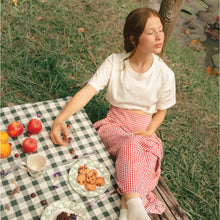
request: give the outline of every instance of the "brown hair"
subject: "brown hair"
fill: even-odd
[[[129,14],[126,19],[123,32],[124,38],[124,48],[126,52],[131,52],[129,58],[132,57],[138,44],[139,38],[140,36],[143,32],[147,21],[149,17],[153,16],[159,17],[163,26],[163,20],[162,18],[156,10],[149,8],[138,8],[129,13]],[[131,41],[131,35],[133,38],[133,44]]]

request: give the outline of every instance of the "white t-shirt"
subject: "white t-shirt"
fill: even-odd
[[[129,64],[129,60],[123,60],[130,55],[128,54],[112,54],[107,58],[97,70],[93,77],[87,82],[96,89],[97,93],[105,87],[107,86],[106,100],[112,105],[120,108],[129,109],[138,109],[150,114],[152,114],[160,110],[164,110],[172,106],[176,103],[176,99],[175,76],[173,72],[157,55],[153,54],[154,61],[152,65],[147,72],[143,73],[138,73],[133,70]]]

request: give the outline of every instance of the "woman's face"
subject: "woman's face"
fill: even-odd
[[[152,17],[149,17],[146,23],[145,28],[142,34],[140,35],[138,43],[136,50],[136,52],[140,52],[146,54],[153,53],[158,54],[161,52],[164,40],[164,37],[163,26],[159,18],[155,16],[150,16]]]

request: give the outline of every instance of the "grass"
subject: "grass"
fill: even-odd
[[[78,0],[51,1],[21,0],[17,8],[11,1],[2,1],[2,10],[1,79],[1,107],[58,98],[74,95],[86,82],[93,74],[97,68],[107,56],[114,52],[123,52],[122,32],[125,16],[133,9],[140,6],[132,0],[125,1],[119,0],[106,1]],[[208,75],[200,63],[201,57],[199,53],[187,47],[181,48],[174,37],[169,43],[166,53],[167,64],[174,70],[176,75],[177,93],[177,103],[173,108],[169,109],[166,119],[158,131],[158,136],[162,139],[164,148],[164,156],[162,164],[162,175],[165,181],[190,219],[217,220],[219,215],[218,203],[219,199],[218,188],[219,165],[218,161],[219,129],[218,107],[219,107],[218,79]],[[110,105],[104,99],[105,91],[101,91],[86,107],[86,111],[93,122],[104,117]]]
[[[2,101],[3,106],[7,105],[8,101],[19,104],[26,102],[38,101],[71,95],[75,92],[74,88],[88,80],[91,75],[106,56],[112,51],[118,52],[123,40],[120,40],[124,18],[128,11],[132,9],[131,3],[123,6],[123,1],[116,0],[111,2],[105,1],[95,1],[97,2],[79,0],[77,1],[49,1],[44,3],[32,0],[34,1],[19,1],[19,6],[15,7],[12,2],[7,1],[2,4],[2,31],[3,35],[2,42]],[[105,7],[105,13],[102,12]],[[79,31],[80,28],[84,30]]]
[[[181,204],[188,215],[193,219],[218,219],[219,213],[218,205],[219,197],[218,191],[219,187],[218,183],[219,171],[218,154],[219,156],[219,120],[218,116],[219,100],[218,79],[209,76],[201,65],[201,57],[199,53],[188,48],[180,48],[175,40],[172,40],[167,48],[166,55],[167,59],[175,63],[171,67],[176,74],[177,94],[177,104],[169,110],[165,123],[161,126],[160,131],[164,138],[164,146],[163,175],[171,190]]]

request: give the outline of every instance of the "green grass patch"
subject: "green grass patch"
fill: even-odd
[[[166,52],[166,58],[170,61],[169,65],[174,71],[176,75],[177,99],[177,104],[169,110],[165,121],[159,130],[164,144],[164,154],[162,175],[169,187],[188,215],[193,219],[218,219],[219,213],[218,205],[219,199],[219,178],[219,119],[218,115],[219,101],[219,79],[212,77],[206,73],[204,66],[200,64],[202,59],[200,53],[188,48],[180,48],[175,39],[171,39]]]
[[[58,1],[58,0],[42,2],[35,0],[21,0],[16,8],[11,1],[2,1],[2,7],[1,80],[1,107],[13,104],[21,104],[65,97],[74,95],[88,80],[107,56],[114,52],[123,52],[122,32],[125,18],[130,11],[140,5],[132,0],[125,1],[119,0],[106,1],[100,0],[68,0]],[[164,157],[162,163],[162,176],[188,216],[193,220],[206,219],[213,220],[218,219],[219,213],[218,203],[219,199],[218,189],[219,166],[218,168],[219,124],[218,112],[219,102],[219,82],[217,78],[211,77],[207,74],[204,67],[200,64],[201,58],[200,53],[188,48],[181,48],[174,37],[169,43],[166,53],[167,64],[175,71],[177,88],[177,104],[168,111],[165,121],[158,131],[158,136],[162,139],[164,147]],[[108,110],[109,105],[105,100],[105,90],[96,95],[86,107],[86,111],[93,122],[105,117]]]
[[[18,7],[15,7],[11,1],[5,1],[2,5],[2,100],[1,105],[6,106],[8,102],[18,104],[52,99],[74,94],[76,90],[74,88],[82,86],[94,73],[97,67],[103,60],[107,56],[112,52],[120,52],[123,42],[121,36],[125,17],[129,11],[137,7],[132,1],[124,2],[119,0],[107,1],[86,1],[82,0],[74,1],[67,0],[63,1],[56,0],[43,2],[37,1],[28,1],[24,0],[19,2]]]

